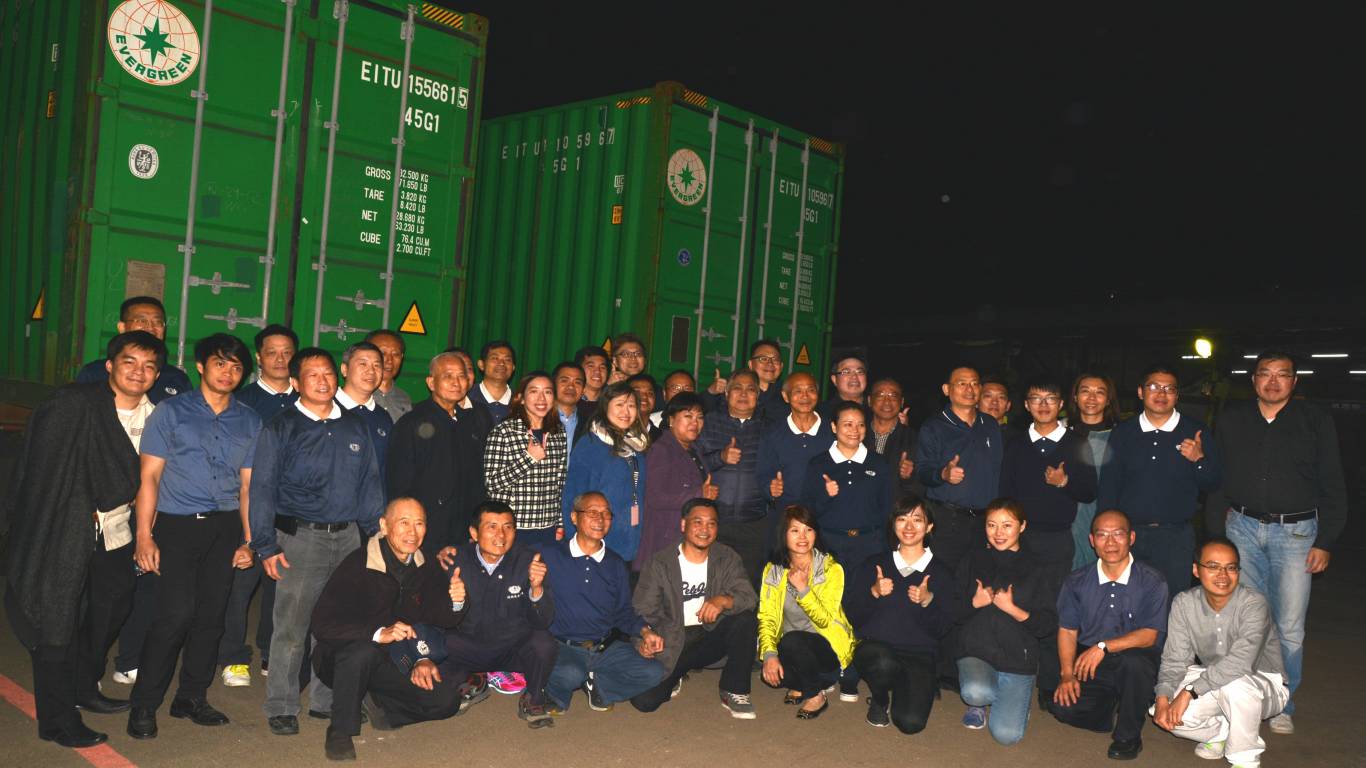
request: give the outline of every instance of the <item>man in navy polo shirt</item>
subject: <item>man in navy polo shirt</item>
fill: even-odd
[[[258,377],[252,385],[244,386],[238,396],[239,400],[257,412],[265,423],[292,405],[298,396],[290,382],[289,364],[298,347],[298,338],[293,330],[281,324],[269,324],[254,336]]]
[[[1049,710],[1063,723],[1098,732],[1112,731],[1112,741],[1107,754],[1112,759],[1134,759],[1142,749],[1140,734],[1154,693],[1161,648],[1167,625],[1167,590],[1163,574],[1129,553],[1135,537],[1125,514],[1112,510],[1099,513],[1092,523],[1090,541],[1099,558],[1097,564],[1073,571],[1064,582],[1058,601],[1058,656],[1062,675]]]
[[[166,315],[162,301],[150,296],[134,296],[123,301],[120,308],[120,318],[116,325],[118,334],[136,330],[146,331],[164,342],[166,329]],[[148,398],[154,405],[177,394],[192,391],[193,385],[184,371],[168,363],[162,366],[152,387],[147,394]],[[88,363],[78,372],[75,381],[80,384],[107,381],[106,358],[102,357]]]
[[[251,547],[260,558],[266,574],[278,582],[271,647],[273,673],[268,679],[264,709],[272,734],[289,735],[298,733],[299,673],[310,616],[326,583],[342,559],[361,545],[357,526],[373,536],[384,508],[384,495],[374,451],[364,420],[343,408],[334,400],[337,390],[337,367],[330,353],[317,347],[300,350],[290,362],[292,384],[299,393],[299,401],[263,427],[257,443],[251,487]],[[332,692],[315,676],[310,686],[310,712],[331,713]]]
[[[1164,574],[1171,596],[1190,587],[1195,542],[1191,519],[1197,510],[1199,493],[1216,490],[1221,483],[1221,468],[1213,436],[1204,424],[1176,411],[1180,388],[1175,374],[1168,368],[1155,366],[1146,371],[1137,393],[1143,404],[1143,413],[1116,426],[1108,443],[1112,458],[1101,477],[1097,498],[1098,510],[1119,509],[1129,516],[1137,537],[1132,552]]]
[[[212,678],[234,568],[250,567],[251,554],[244,541],[254,444],[262,425],[259,416],[232,396],[253,365],[247,346],[235,337],[220,333],[201,339],[195,346],[196,367],[200,376],[199,389],[165,401],[149,416],[141,442],[141,482],[136,501],[136,564],[145,572],[156,574],[156,611],[142,648],[127,730],[133,738],[148,739],[157,736],[156,709],[161,705],[183,647],[180,684],[170,709],[171,715],[208,726],[227,724],[228,718],[207,703],[206,692]]]
[[[915,472],[926,489],[926,499],[935,520],[934,552],[936,557],[953,568],[970,549],[985,547],[984,512],[986,505],[997,497],[1003,453],[1003,440],[1000,428],[995,419],[976,410],[981,394],[981,382],[977,371],[967,366],[952,369],[942,391],[949,401],[947,407],[926,419],[921,427],[913,463]]]
[[[772,501],[768,517],[770,532],[788,505],[800,503],[806,470],[812,458],[828,450],[833,440],[827,424],[816,411],[819,398],[818,384],[814,376],[805,372],[795,372],[782,384],[782,396],[791,409],[788,415],[768,425],[760,441],[756,475],[760,488],[766,491]]]
[[[365,421],[375,452],[381,478],[385,477],[385,472],[388,438],[393,429],[394,423],[388,413],[378,405],[374,397],[383,376],[383,355],[378,347],[368,342],[358,342],[345,349],[341,370],[344,382],[336,395],[337,402],[346,410],[354,412]]]

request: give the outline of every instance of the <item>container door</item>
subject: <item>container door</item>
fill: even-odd
[[[408,359],[402,383],[416,397],[424,391],[425,361],[449,345],[463,288],[463,251],[476,127],[483,30],[465,30],[465,17],[428,4],[395,7],[353,0],[337,4],[335,15],[319,10],[321,35],[312,55],[311,112],[305,133],[307,163],[293,317],[303,339],[338,353],[373,329],[388,328],[404,333]]]

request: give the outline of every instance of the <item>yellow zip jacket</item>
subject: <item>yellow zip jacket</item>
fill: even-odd
[[[851,625],[842,608],[844,581],[843,569],[831,555],[815,551],[813,555],[814,565],[807,594],[797,600],[822,638],[826,639],[839,659],[842,670],[851,663],[855,642]],[[775,654],[782,634],[784,603],[788,596],[788,569],[770,562],[764,569],[760,590],[758,614],[758,658],[762,661],[767,655]]]

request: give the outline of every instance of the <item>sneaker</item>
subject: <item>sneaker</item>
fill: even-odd
[[[1295,732],[1293,720],[1291,715],[1282,713],[1270,718],[1269,725],[1270,730],[1274,733],[1284,735],[1289,735]]]
[[[840,686],[839,701],[847,703],[854,703],[860,700],[857,683],[851,686],[847,686],[843,681]]]
[[[268,659],[262,659],[260,673],[263,677],[267,677],[269,674],[269,668]]]
[[[518,700],[518,717],[526,721],[531,729],[537,729],[554,726],[554,721],[548,707],[544,704],[532,703],[528,695],[524,694]]]
[[[485,700],[491,695],[486,675],[476,673],[468,677],[465,682],[461,684],[459,688],[461,700],[457,714],[462,714],[472,706]]]
[[[984,707],[970,706],[967,709],[962,719],[962,723],[967,729],[979,730],[984,728],[986,724],[986,711]]]
[[[674,685],[671,691],[670,699],[676,698],[680,694],[683,687],[684,678],[680,678]]]
[[[604,702],[590,678],[584,682],[581,688],[585,694],[588,700],[588,705],[592,710],[600,712],[610,711],[614,708],[612,704]]]
[[[526,679],[521,673],[496,671],[488,673],[487,679],[489,687],[497,693],[507,695],[518,695],[524,692],[526,688]]]
[[[756,719],[756,713],[749,694],[740,694],[721,691],[720,696],[722,706],[729,710],[733,718],[740,719]]]
[[[243,687],[250,686],[251,682],[249,667],[246,663],[225,666],[221,674],[223,684],[228,687]]]
[[[876,703],[872,697],[868,697],[867,701],[868,705],[868,709],[866,717],[866,722],[870,725],[876,727],[887,727],[891,724],[887,706]]]
[[[136,682],[138,670],[134,669],[126,671],[115,671],[112,676],[113,681],[125,685],[132,685]]]
[[[1222,758],[1225,753],[1226,741],[1210,741],[1197,744],[1194,749],[1194,753],[1198,758],[1214,760]]]

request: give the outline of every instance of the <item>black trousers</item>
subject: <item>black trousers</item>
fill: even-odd
[[[803,697],[810,698],[835,684],[840,678],[840,666],[838,658],[826,639],[815,632],[796,631],[784,634],[777,647],[779,661],[783,668],[782,686],[790,690],[799,691]]]
[[[252,648],[246,641],[250,605],[259,583],[261,590],[260,611],[254,645],[259,649],[263,666],[268,663],[271,634],[273,630],[273,611],[276,581],[264,575],[264,570],[258,559],[254,560],[251,568],[234,571],[233,580],[224,620],[224,632],[219,645],[217,663],[222,666],[252,663]]]
[[[558,656],[558,644],[548,630],[532,630],[513,641],[500,644],[491,644],[454,632],[448,632],[445,637],[448,657],[441,665],[442,675],[458,682],[465,680],[471,673],[499,671],[518,672],[526,678],[526,693],[533,704],[545,703],[544,688]]]
[[[1193,579],[1191,568],[1195,551],[1195,537],[1192,525],[1188,523],[1152,525],[1136,524],[1132,528],[1136,535],[1132,551],[1134,556],[1158,569],[1164,576],[1168,585],[1168,605],[1173,597],[1191,586]]]
[[[761,518],[745,522],[722,521],[718,527],[717,540],[731,547],[739,555],[751,585],[757,587],[769,553],[770,541],[769,535],[770,527],[766,518]]]
[[[711,630],[701,626],[685,627],[685,643],[674,669],[657,686],[632,698],[631,703],[639,711],[652,713],[671,698],[673,688],[682,677],[692,671],[726,659],[719,685],[721,691],[739,694],[751,693],[752,666],[757,634],[757,617],[753,611],[722,616]]]
[[[1023,535],[1030,550],[1042,567],[1044,582],[1051,597],[1055,602],[1064,580],[1071,572],[1075,546],[1070,528],[1059,531],[1037,531],[1028,528]],[[1050,696],[1057,686],[1060,678],[1060,672],[1056,641],[1055,631],[1040,639],[1039,668],[1037,674],[1037,686],[1041,696]]]
[[[942,561],[952,571],[956,571],[959,562],[972,550],[986,548],[984,514],[951,507],[941,502],[931,500],[926,503],[933,514],[935,527],[933,533],[932,546],[935,558]]]
[[[353,736],[359,735],[362,698],[369,694],[380,707],[391,724],[398,726],[425,721],[447,719],[458,713],[460,704],[459,685],[465,679],[447,675],[429,691],[414,685],[408,675],[391,660],[385,647],[367,640],[348,643],[337,648],[321,644],[315,648],[318,677],[333,690],[332,718],[328,731]]]
[[[864,639],[855,650],[854,664],[868,685],[874,702],[883,706],[890,704],[890,719],[901,732],[909,735],[922,731],[926,726],[938,687],[935,655],[931,653],[899,650],[884,642]]]
[[[1135,649],[1108,654],[1097,668],[1094,678],[1082,683],[1080,695],[1076,703],[1067,708],[1052,701],[1049,709],[1060,722],[1077,727],[1098,732],[1113,731],[1113,739],[1123,741],[1138,738],[1147,716],[1147,709],[1154,700],[1154,691],[1160,654],[1154,649]],[[1078,646],[1078,656],[1086,648]]]
[[[232,556],[242,536],[240,515],[235,511],[223,511],[203,518],[159,513],[152,533],[160,551],[160,576],[143,577],[156,579],[156,613],[147,635],[138,666],[139,674],[130,699],[135,707],[158,708],[163,701],[183,648],[179,688],[175,698],[204,698],[214,675],[219,640],[223,631],[224,614],[233,578]]]

